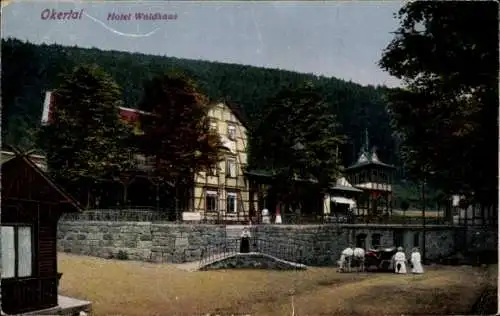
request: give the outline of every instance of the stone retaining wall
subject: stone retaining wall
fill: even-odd
[[[262,225],[256,226],[253,230],[253,234],[258,238],[272,245],[294,248],[300,248],[300,256],[296,261],[303,264],[313,266],[335,265],[343,249],[347,247],[349,243],[349,232],[340,228],[336,225]]]
[[[199,260],[202,252],[205,247],[224,243],[231,234],[225,225],[179,224],[143,222],[68,221],[60,221],[58,232],[58,251],[101,257],[157,262],[166,262],[179,263]],[[276,251],[267,254],[275,256],[282,251],[293,251],[300,248],[293,256],[301,256],[295,261],[311,266],[335,265],[343,249],[356,243],[356,235],[366,234],[365,248],[371,248],[371,239],[376,234],[380,234],[380,244],[385,247],[394,246],[394,231],[398,230],[403,232],[404,240],[402,245],[409,254],[414,244],[414,235],[420,229],[380,227],[351,227],[332,224],[330,225],[256,225],[251,228],[252,236],[274,247]],[[456,229],[442,227],[433,229],[427,228],[426,235],[426,258],[432,259],[449,255],[455,252],[458,245]],[[423,240],[420,236],[419,246],[421,247]]]
[[[145,222],[114,222],[92,221],[60,221],[58,228],[58,251],[87,255],[105,258],[114,258],[156,262],[168,262],[179,263],[199,260],[203,248],[209,245],[223,242],[226,237],[225,226],[209,225],[190,225],[168,224]]]

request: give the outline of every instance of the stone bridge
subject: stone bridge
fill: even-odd
[[[241,253],[227,252],[229,253],[221,253],[205,259],[188,263],[178,264],[177,267],[183,270],[190,271],[202,271],[224,269],[260,269],[283,270],[305,270],[307,267],[303,264],[288,261],[266,254],[257,252]]]

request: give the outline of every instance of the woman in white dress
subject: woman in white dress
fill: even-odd
[[[410,261],[411,261],[412,267],[412,273],[419,274],[423,274],[424,272],[423,267],[421,261],[421,255],[418,248],[413,248]]]
[[[398,247],[397,250],[396,254],[394,256],[394,263],[395,273],[404,274],[408,273],[407,272],[406,267],[406,256],[404,252],[402,247]]]

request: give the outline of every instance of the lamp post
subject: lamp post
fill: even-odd
[[[432,171],[431,171],[424,173],[424,177],[422,185],[422,204],[423,202],[422,209],[422,224],[423,228],[422,233],[423,237],[422,250],[422,262],[425,262],[426,258],[426,196],[425,191],[427,179],[427,175],[432,175],[436,172]]]
[[[302,164],[303,162],[305,146],[299,141],[294,142],[296,143],[290,148],[292,149],[294,153],[292,163],[293,166],[298,166],[301,174],[297,175],[300,177],[303,176],[304,170],[304,168]],[[298,196],[294,197],[294,202],[298,198],[299,201],[304,197],[299,194]],[[295,171],[293,175],[294,179],[292,181],[296,181],[295,176],[296,178]],[[286,211],[288,211],[288,206],[289,208],[288,202],[286,206]],[[293,183],[293,188],[296,188],[295,183]],[[300,213],[299,217],[301,217],[302,210],[300,210]],[[298,159],[299,163],[296,163]]]
[[[423,225],[422,236],[423,240],[422,245],[422,259],[423,263],[425,262],[426,258],[426,219],[425,215],[426,211],[425,188],[426,183],[426,179],[424,176],[424,180],[422,183],[422,204],[423,202],[422,209],[422,227]]]

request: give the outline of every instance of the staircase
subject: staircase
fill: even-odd
[[[226,239],[230,240],[239,239],[241,238],[241,234],[244,228],[249,226],[247,225],[226,225]],[[252,235],[253,237],[253,232],[251,229],[250,232]]]

